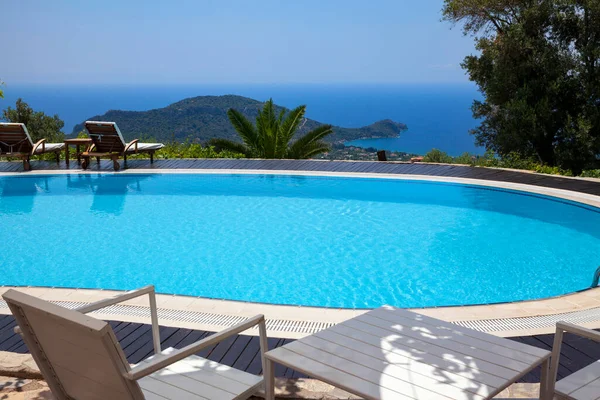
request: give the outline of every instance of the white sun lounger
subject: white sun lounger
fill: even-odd
[[[260,334],[261,357],[267,348],[267,342],[264,317],[260,315],[180,349],[169,348],[161,352],[154,287],[150,286],[145,288],[85,306],[75,310],[70,310],[14,290],[7,291],[3,296],[17,321],[19,331],[54,395],[58,400],[193,399],[247,399],[263,385],[263,378],[193,355],[202,349],[258,325]],[[134,366],[130,366],[109,324],[84,314],[145,294],[150,295],[153,341],[156,354]]]
[[[554,393],[567,399],[588,400],[596,400],[600,399],[600,361],[597,361],[557,382],[556,382],[561,350],[564,333],[570,333],[585,338],[600,342],[600,333],[590,329],[585,328],[566,322],[558,322],[555,335],[551,359],[550,378],[550,394],[554,389]]]
[[[24,169],[27,171],[31,170],[30,161],[30,157],[36,155],[40,155],[48,153],[55,153],[57,164],[60,159],[60,153],[64,147],[64,143],[46,143],[46,139],[42,139],[35,143],[32,140],[26,127],[23,123],[0,123],[0,157],[13,158],[18,158],[22,159]]]
[[[136,139],[126,143],[116,123],[103,121],[85,121],[85,127],[93,143],[81,156],[84,160],[81,168],[86,169],[89,165],[90,157],[109,157],[113,162],[114,171],[120,170],[120,166],[117,160],[122,156],[125,162],[127,155],[139,153],[148,153],[152,164],[154,153],[165,146],[161,143],[141,143]]]

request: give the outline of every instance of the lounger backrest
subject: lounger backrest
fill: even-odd
[[[95,152],[121,152],[124,150],[126,143],[118,127],[115,122],[93,121],[85,121],[85,127],[95,146]]]
[[[137,383],[128,380],[122,375],[131,369],[109,324],[105,322],[28,295],[14,290],[9,290],[3,296],[18,324],[25,342],[56,398],[60,400],[76,399],[81,400],[120,400],[143,399],[144,397]]]
[[[0,123],[0,153],[7,153],[30,152],[33,148],[33,142],[27,130],[26,126],[22,123]]]

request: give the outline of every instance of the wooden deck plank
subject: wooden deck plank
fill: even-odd
[[[11,349],[15,349],[21,345],[22,341],[22,340],[19,334],[13,332],[13,334],[4,341],[3,340],[2,346],[6,348],[8,352],[13,350]]]
[[[171,336],[165,339],[161,337],[161,349],[165,349],[171,347],[175,348],[179,348],[183,346],[178,347],[179,343],[183,342],[187,336],[189,336],[193,331],[189,329],[177,329]]]
[[[239,355],[236,360],[232,365],[233,367],[241,370],[246,371],[254,359],[258,355],[260,359],[260,345],[258,337],[250,337],[247,345]]]
[[[568,333],[564,335],[564,345],[568,346],[573,349],[581,355],[588,357],[590,362],[593,362],[600,359],[600,344],[593,342],[581,337]]]
[[[21,341],[20,345],[12,350],[10,351],[12,352],[20,354],[24,354],[29,353],[29,351],[25,343]]]
[[[215,362],[214,356],[229,362],[225,364],[255,375],[262,373],[260,354],[257,338],[246,336],[238,342],[234,336],[229,346],[226,345],[211,357]],[[560,379],[589,365],[591,357],[600,351],[600,345],[587,339],[577,340],[566,338],[560,361],[559,372]],[[111,326],[131,329],[131,333],[124,338],[121,345],[125,345],[128,361],[136,364],[153,353],[150,325],[111,322]],[[181,348],[208,336],[213,332],[165,327],[161,327],[161,344],[163,349],[169,347]],[[20,338],[14,335],[14,320],[12,316],[1,316],[0,321],[0,351],[8,351],[10,346],[11,351],[19,353],[27,353],[27,348]],[[554,335],[538,335],[536,336],[510,338],[516,342],[527,344],[549,351]],[[304,377],[304,374],[292,370],[286,367],[275,364],[275,375],[279,377],[286,377],[291,378]],[[282,339],[270,337],[268,341],[269,349],[273,349],[294,341],[290,339]],[[539,372],[534,371],[522,378],[521,382],[539,383],[540,379]],[[215,346],[202,352],[206,353],[215,350]],[[233,347],[234,342],[239,344]]]
[[[136,364],[147,358],[154,353],[154,349],[151,330],[147,329],[138,338],[133,344],[122,348],[129,362]],[[162,341],[168,339],[176,330],[176,328],[160,327],[159,333]]]
[[[233,365],[238,359],[244,351],[249,344],[252,338],[250,336],[240,335],[236,337],[236,339],[232,345],[221,359],[220,363],[227,365]]]
[[[14,324],[14,319],[12,316],[8,315],[7,315],[2,319],[0,319],[0,334],[5,330],[8,325]]]
[[[216,345],[214,348],[206,358],[221,363],[221,361],[237,339],[237,336],[233,336],[228,338],[227,338]]]
[[[262,362],[261,358],[260,353],[257,353],[248,366],[244,371],[254,374],[262,374]],[[267,340],[269,350],[273,349],[282,345],[283,339],[269,337]],[[275,369],[276,372],[280,370],[277,368],[284,368],[281,366],[276,366]],[[281,374],[276,376],[282,376]]]
[[[14,335],[14,331],[13,329],[16,325],[16,321],[12,320],[10,324],[6,325],[0,333],[0,349],[4,349],[3,344],[3,343],[9,339]]]
[[[181,341],[177,344],[172,347],[178,348],[181,348],[193,343],[194,343],[206,337],[211,333],[209,332],[196,330],[192,330],[188,336],[187,336]]]

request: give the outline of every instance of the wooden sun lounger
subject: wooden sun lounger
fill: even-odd
[[[85,121],[85,127],[91,139],[92,143],[88,149],[80,155],[83,159],[82,168],[87,169],[91,157],[102,158],[110,158],[113,162],[113,167],[116,172],[121,168],[118,160],[121,156],[126,163],[127,155],[141,153],[146,153],[150,155],[151,164],[153,161],[153,157],[155,152],[165,146],[161,143],[140,143],[137,138],[128,143],[126,143],[116,123],[103,121]]]
[[[60,160],[60,153],[64,147],[64,143],[46,143],[46,139],[42,139],[34,144],[24,123],[0,123],[0,157],[11,158],[20,158],[23,162],[24,170],[28,171],[31,170],[30,160],[31,156],[49,153],[55,153],[57,164]]]
[[[199,357],[194,354],[225,339],[258,325],[260,335],[261,357],[267,349],[267,341],[264,316],[259,315],[180,349],[168,348],[161,352],[154,286],[149,286],[120,296],[90,304],[75,310],[70,310],[14,290],[7,291],[3,296],[18,323],[17,328],[57,400],[87,400],[190,399],[194,400],[209,399],[221,400],[234,399],[247,399],[263,386],[263,378]],[[133,366],[128,363],[109,323],[84,314],[146,294],[150,296],[153,341],[155,355]]]

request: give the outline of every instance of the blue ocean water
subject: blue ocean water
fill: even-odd
[[[600,210],[573,203],[523,193],[454,184],[378,179],[249,175],[201,175],[77,174],[65,176],[34,176],[0,177],[0,231],[5,251],[0,252],[0,285],[28,285],[128,289],[155,283],[157,291],[237,300],[315,306],[363,308],[389,305],[412,307],[489,303],[541,298],[589,288],[600,254]]]
[[[323,84],[301,85],[220,85],[122,86],[14,85],[7,84],[4,88],[6,99],[0,99],[0,109],[13,104],[20,96],[35,109],[51,114],[57,114],[66,122],[65,131],[70,133],[73,126],[93,116],[102,114],[111,109],[140,111],[163,107],[185,98],[204,95],[236,94],[264,101],[272,97],[276,103],[290,108],[303,104],[307,105],[307,116],[318,121],[346,127],[362,127],[383,119],[390,119],[407,124],[410,129],[398,138],[358,141],[351,143],[360,146],[422,154],[434,148],[442,149],[452,155],[458,155],[464,152],[482,153],[481,148],[475,147],[473,137],[467,132],[478,124],[471,116],[470,107],[473,100],[481,96],[471,84],[387,85],[327,85]]]

